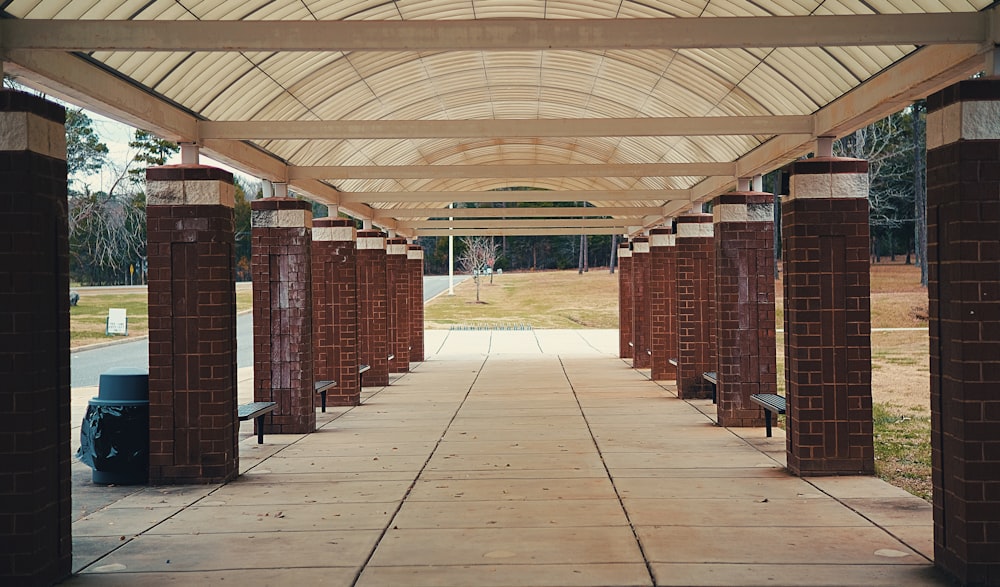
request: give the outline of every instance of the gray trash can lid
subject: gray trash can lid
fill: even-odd
[[[116,401],[141,400],[148,400],[149,395],[148,386],[148,371],[137,368],[120,367],[111,369],[100,375],[99,384],[98,398],[102,400]]]

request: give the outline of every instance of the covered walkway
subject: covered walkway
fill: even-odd
[[[92,487],[85,467],[74,474],[74,576],[69,585],[203,584],[217,581],[248,585],[917,585],[941,583],[932,566],[933,537],[930,505],[902,491],[869,477],[798,478],[784,471],[785,441],[781,429],[765,440],[763,428],[717,428],[710,400],[678,400],[672,385],[653,381],[617,357],[617,331],[427,332],[428,359],[384,388],[366,388],[362,406],[334,408],[318,416],[318,432],[304,435],[269,435],[261,447],[245,423],[239,444],[241,477],[226,485],[117,488]],[[74,389],[75,426],[92,389]],[[251,397],[252,373],[240,372],[240,398]]]

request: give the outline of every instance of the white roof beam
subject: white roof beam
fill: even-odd
[[[313,139],[378,139],[588,137],[653,136],[698,136],[802,134],[813,136],[814,124],[811,116],[716,116],[712,117],[541,119],[402,120],[254,121],[198,122],[198,134],[203,139],[279,140]]]
[[[581,235],[620,235],[627,232],[627,227],[623,225],[615,227],[581,228],[567,228],[563,227],[553,228],[525,228],[499,227],[488,229],[441,229],[437,228],[431,229],[413,229],[413,236],[419,237],[428,236],[538,236]]]
[[[620,177],[735,176],[736,164],[729,162],[696,162],[692,163],[592,164],[518,164],[496,165],[403,165],[381,166],[289,166],[288,171],[288,180],[309,179],[345,180],[352,179],[425,179],[448,178],[481,178],[518,179],[552,177]]]
[[[440,218],[444,217],[461,218],[504,218],[508,219],[521,218],[569,218],[611,216],[618,218],[639,217],[662,214],[665,208],[661,206],[644,206],[640,207],[525,207],[503,208],[448,208],[444,207],[428,208],[403,208],[373,209],[374,218]]]
[[[974,13],[841,15],[753,17],[618,19],[608,20],[573,19],[350,21],[198,21],[0,20],[0,44],[7,49],[75,51],[392,51],[652,49],[852,46],[892,45],[979,44],[991,41],[992,11]]]
[[[367,203],[377,202],[384,203],[437,203],[464,202],[477,203],[500,202],[573,202],[596,201],[609,202],[682,200],[689,203],[693,197],[689,189],[668,189],[661,190],[501,190],[480,192],[464,191],[368,192],[339,192],[340,201],[344,203],[362,202]]]
[[[485,220],[481,219],[469,220],[409,220],[396,222],[398,227],[406,229],[464,228],[477,229],[506,228],[594,228],[621,227],[630,223],[620,219],[545,218],[547,219],[503,219]]]

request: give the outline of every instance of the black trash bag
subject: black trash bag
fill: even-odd
[[[148,470],[149,453],[149,404],[128,406],[118,405],[96,405],[90,403],[82,423],[80,435],[81,446],[76,455],[80,461],[98,471],[116,473],[128,473]]]

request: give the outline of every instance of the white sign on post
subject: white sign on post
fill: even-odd
[[[107,320],[106,330],[106,334],[109,335],[115,334],[128,335],[127,328],[127,324],[126,309],[122,308],[109,308],[109,312]]]

